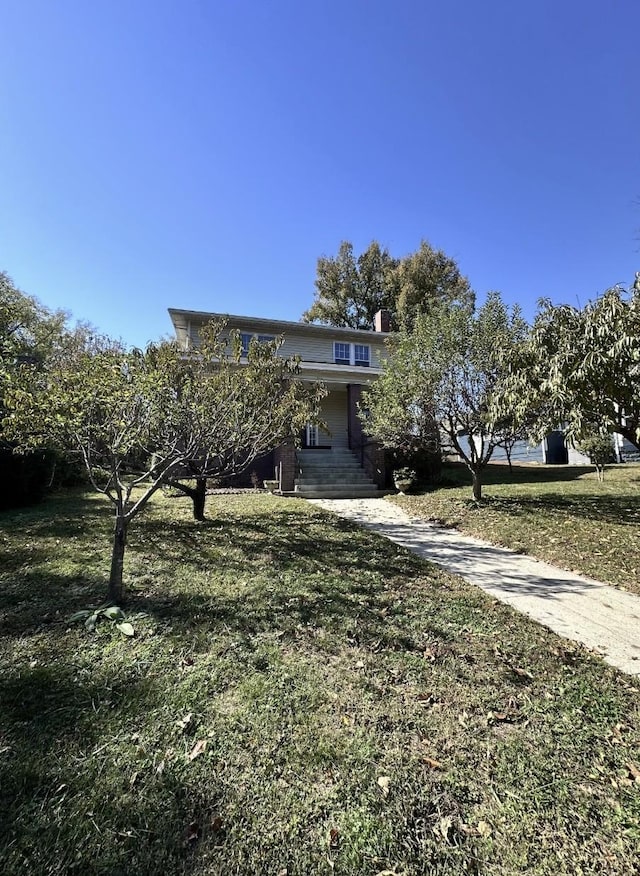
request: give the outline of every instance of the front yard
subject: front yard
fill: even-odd
[[[599,484],[594,469],[564,466],[515,466],[511,477],[506,465],[488,465],[484,476],[483,501],[479,506],[471,500],[470,475],[462,465],[450,465],[445,468],[446,485],[430,493],[393,497],[395,501],[412,514],[458,528],[463,532],[538,558],[559,566],[640,594],[640,464],[607,466],[605,481]]]
[[[191,522],[187,501],[160,499],[131,531],[125,574],[132,587],[126,611],[136,636],[124,637],[105,619],[93,634],[68,620],[74,611],[100,603],[105,589],[111,522],[105,505],[96,496],[66,494],[35,509],[0,516],[0,871],[4,874],[195,874],[270,874],[274,876],[413,874],[629,874],[637,871],[640,840],[640,722],[638,685],[577,646],[572,646],[448,574],[438,571],[395,545],[301,502],[265,496],[210,498],[207,524]]]

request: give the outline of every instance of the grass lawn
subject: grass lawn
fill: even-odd
[[[209,499],[207,524],[192,523],[187,501],[160,499],[131,531],[125,571],[131,590],[126,610],[136,635],[127,639],[105,619],[93,634],[67,619],[75,611],[99,603],[105,590],[111,520],[101,498],[67,493],[35,509],[0,515],[0,873],[15,874],[137,874],[269,874],[273,876],[417,874],[637,874],[640,843],[640,723],[638,685],[577,646],[570,645],[472,588],[385,540],[298,501],[265,496],[222,496]]]
[[[395,501],[414,515],[457,527],[461,531],[539,558],[566,569],[576,571],[627,590],[640,594],[640,465],[630,464],[607,467],[604,483],[599,483],[594,469],[563,466],[515,466],[512,478],[506,465],[487,466],[481,506],[472,501],[470,475],[463,465],[450,465],[445,468],[446,485],[430,493],[393,497]]]

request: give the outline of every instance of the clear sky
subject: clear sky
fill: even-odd
[[[532,317],[538,297],[581,304],[616,282],[630,283],[640,266],[640,2],[634,0],[224,0],[5,0],[0,3],[0,265],[23,290],[95,324],[100,330],[139,345],[171,332],[168,306],[296,320],[313,300],[316,259],[336,253],[341,239],[351,240],[358,253],[376,238],[397,257],[415,250],[423,237],[455,258],[481,299],[494,288]]]

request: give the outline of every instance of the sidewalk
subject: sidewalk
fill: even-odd
[[[597,650],[607,662],[632,675],[640,675],[640,597],[513,552],[409,516],[397,505],[379,498],[367,499],[315,499],[312,503],[377,532],[428,560],[463,578],[559,634]]]

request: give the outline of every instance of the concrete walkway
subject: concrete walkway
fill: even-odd
[[[399,506],[380,498],[367,499],[317,499],[310,502],[379,533],[428,560],[465,579],[564,637],[579,642],[601,653],[607,662],[632,675],[640,675],[640,597],[513,552],[409,516]]]

